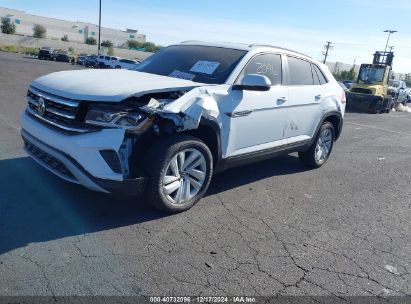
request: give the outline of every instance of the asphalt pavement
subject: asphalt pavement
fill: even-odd
[[[0,295],[47,295],[58,296],[81,295],[321,295],[351,296],[356,295],[411,295],[411,114],[398,112],[377,115],[347,112],[341,139],[336,143],[331,157],[325,166],[316,170],[307,170],[294,154],[229,170],[215,176],[206,197],[190,210],[181,214],[166,216],[145,203],[141,198],[122,199],[93,192],[60,180],[34,163],[23,151],[20,137],[19,116],[26,106],[25,96],[28,85],[34,78],[56,71],[76,68],[69,64],[44,61],[0,52]]]

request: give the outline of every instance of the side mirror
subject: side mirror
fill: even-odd
[[[266,76],[258,74],[248,74],[243,77],[243,78],[240,83],[233,86],[234,91],[235,90],[241,90],[260,91],[266,91],[270,90],[272,84],[269,78]]]

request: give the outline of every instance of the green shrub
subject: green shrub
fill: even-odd
[[[7,46],[2,46],[1,45],[0,50],[4,52],[8,52],[17,53],[18,51],[16,47],[17,46],[11,45],[5,45]]]
[[[44,38],[46,37],[46,33],[47,31],[45,27],[39,24],[35,24],[33,28],[33,36],[36,38]]]
[[[104,47],[109,47],[107,48],[113,47],[113,42],[109,40],[105,40],[101,42],[101,46]]]
[[[7,34],[14,34],[16,29],[16,25],[15,24],[11,22],[9,18],[5,18],[1,17],[1,32]]]
[[[113,46],[110,46],[108,49],[107,54],[110,56],[114,56],[114,50]]]
[[[96,39],[93,37],[88,37],[86,40],[86,44],[91,45],[96,45],[97,43]]]
[[[32,55],[34,56],[38,55],[38,51],[40,51],[36,48],[27,47],[23,48],[22,52],[25,54]]]

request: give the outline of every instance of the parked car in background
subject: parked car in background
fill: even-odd
[[[85,56],[80,56],[78,57],[77,58],[77,59],[75,63],[77,65],[84,66],[87,59],[87,57]]]
[[[121,59],[117,61],[116,60],[114,68],[117,69],[125,69],[132,70],[136,68],[139,64],[140,62],[136,60],[126,59]]]
[[[411,88],[406,88],[407,96],[407,103],[411,103]]]
[[[99,55],[97,58],[97,67],[100,68],[114,68],[117,61],[121,59],[120,57],[111,56],[103,55]]]
[[[54,59],[55,61],[64,62],[70,62],[72,56],[71,53],[64,51],[58,51],[55,55]]]
[[[98,55],[87,55],[85,59],[84,66],[90,68],[96,68],[97,66],[97,61]]]
[[[41,47],[38,54],[38,59],[41,60],[54,60],[54,49],[49,47]]]
[[[205,194],[214,173],[236,166],[298,151],[300,160],[310,168],[322,167],[330,157],[334,143],[341,133],[346,101],[345,93],[325,65],[305,55],[282,48],[259,45],[196,42],[173,45],[163,49],[139,65],[136,71],[122,70],[88,71],[68,71],[53,73],[34,80],[28,88],[26,110],[21,117],[22,135],[26,151],[38,163],[64,180],[83,185],[92,190],[108,193],[116,191],[131,196],[145,190],[148,201],[161,210],[173,213],[189,209]]]
[[[400,80],[389,80],[388,87],[388,92],[394,99],[396,103],[400,103],[404,105],[408,104],[407,103],[407,97],[406,84],[404,81]]]

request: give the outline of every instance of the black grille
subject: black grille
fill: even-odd
[[[75,179],[75,178],[72,174],[62,162],[56,158],[41,149],[28,141],[27,139],[23,138],[24,144],[26,148],[31,155],[51,169],[57,171],[63,175],[70,179]]]
[[[352,87],[351,92],[355,93],[366,94],[372,94],[372,90],[368,89],[360,88],[353,88]]]

